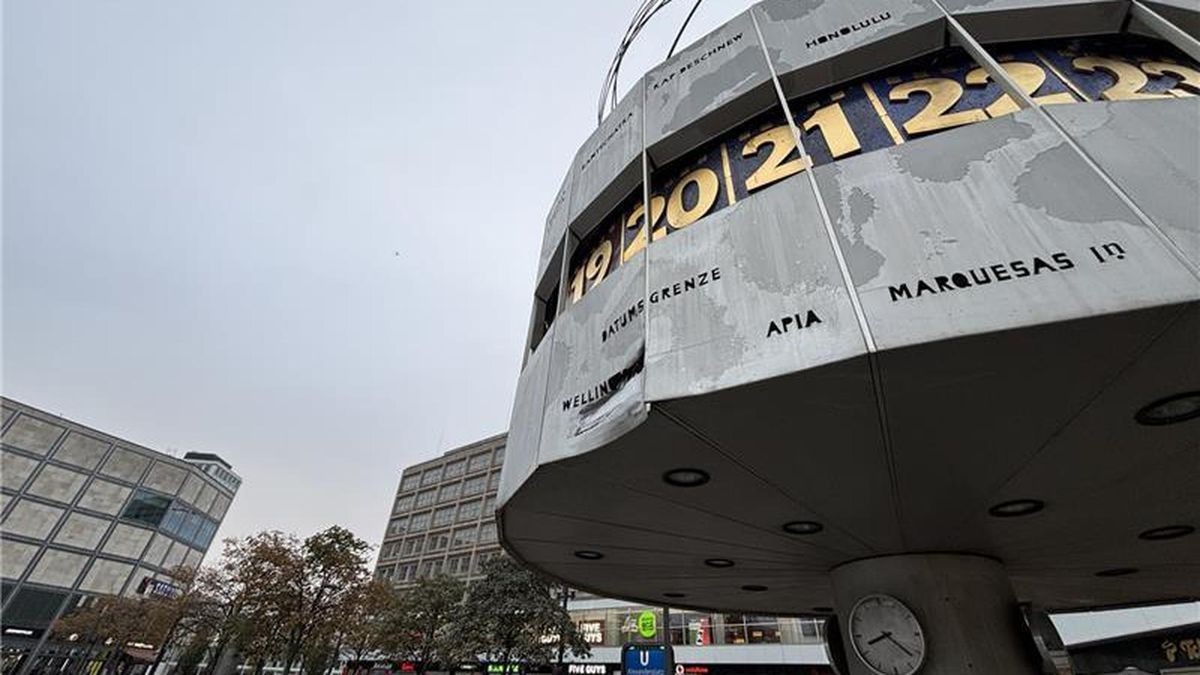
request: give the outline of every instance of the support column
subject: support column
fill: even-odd
[[[862,598],[873,595],[885,595],[900,601],[917,619],[925,641],[923,663],[916,672],[922,675],[1035,675],[1040,672],[1039,661],[1003,564],[991,558],[962,554],[916,554],[879,557],[847,563],[834,569],[832,575],[839,621],[849,665],[849,675],[878,675],[858,654],[853,645],[857,631],[860,641],[876,640],[870,648],[877,657],[902,657],[914,644],[897,645],[891,634],[913,641],[912,635],[902,637],[903,624],[853,623],[852,611]],[[891,616],[887,610],[877,616]],[[889,667],[885,675],[894,675]]]

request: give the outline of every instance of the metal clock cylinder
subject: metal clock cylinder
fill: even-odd
[[[837,614],[844,639],[851,675],[874,675],[913,672],[923,675],[959,675],[970,672],[979,675],[1034,675],[1039,673],[1036,653],[1022,618],[1005,566],[990,557],[955,554],[915,554],[868,558],[840,565],[832,571]],[[873,605],[893,598],[917,620],[922,637],[920,646],[894,629],[871,627],[870,620],[856,625],[853,617],[864,614],[864,607]],[[921,649],[919,668],[907,672],[905,663],[915,660],[905,652]],[[907,629],[908,623],[901,619],[892,622]],[[855,648],[856,632],[863,649]],[[894,648],[895,666],[889,662]]]

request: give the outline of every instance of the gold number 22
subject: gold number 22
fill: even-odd
[[[1045,81],[1047,76],[1043,68],[1031,63],[1014,61],[1001,64],[1005,71],[1018,85],[1025,94],[1032,97]],[[1009,95],[1004,93],[994,102],[986,107],[986,113],[993,118],[1016,112],[1019,108]],[[1040,104],[1072,103],[1076,100],[1068,91],[1036,97],[1032,100]],[[991,76],[982,68],[976,68],[968,73],[966,80],[967,85],[985,85]]]
[[[926,78],[897,85],[890,90],[888,98],[892,101],[907,101],[912,93],[919,92],[929,95],[930,100],[920,111],[904,124],[905,131],[911,135],[921,134],[986,120],[987,116],[982,110],[972,109],[951,113],[946,112],[958,102],[963,94],[963,87],[955,81],[945,78]]]

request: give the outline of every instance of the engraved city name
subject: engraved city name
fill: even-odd
[[[978,266],[925,278],[919,278],[896,284],[889,284],[888,289],[891,302],[916,299],[928,296],[969,289],[1023,279],[1035,278],[1044,275],[1049,276],[1077,268],[1076,264],[1067,252],[1060,251],[1049,254],[1037,255],[1028,258]],[[1088,249],[1100,264],[1124,260],[1128,257],[1125,249],[1119,242],[1108,243],[1092,246]]]
[[[806,48],[811,48],[846,36],[858,31],[888,20],[892,18],[891,12],[885,12],[839,28],[806,41]]]
[[[715,267],[711,270],[704,271],[650,292],[649,299],[651,304],[656,304],[661,300],[677,297],[721,279],[721,267]],[[625,327],[645,310],[645,301],[640,298],[637,302],[619,315],[603,328],[600,341],[604,342]]]

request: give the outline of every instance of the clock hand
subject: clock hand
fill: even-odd
[[[892,637],[891,633],[886,633],[884,636],[892,642],[908,656],[913,656],[912,652],[908,649],[904,647],[904,645],[893,637]]]
[[[884,631],[877,637],[872,639],[867,642],[868,645],[873,645],[885,639],[891,638],[891,632]]]

